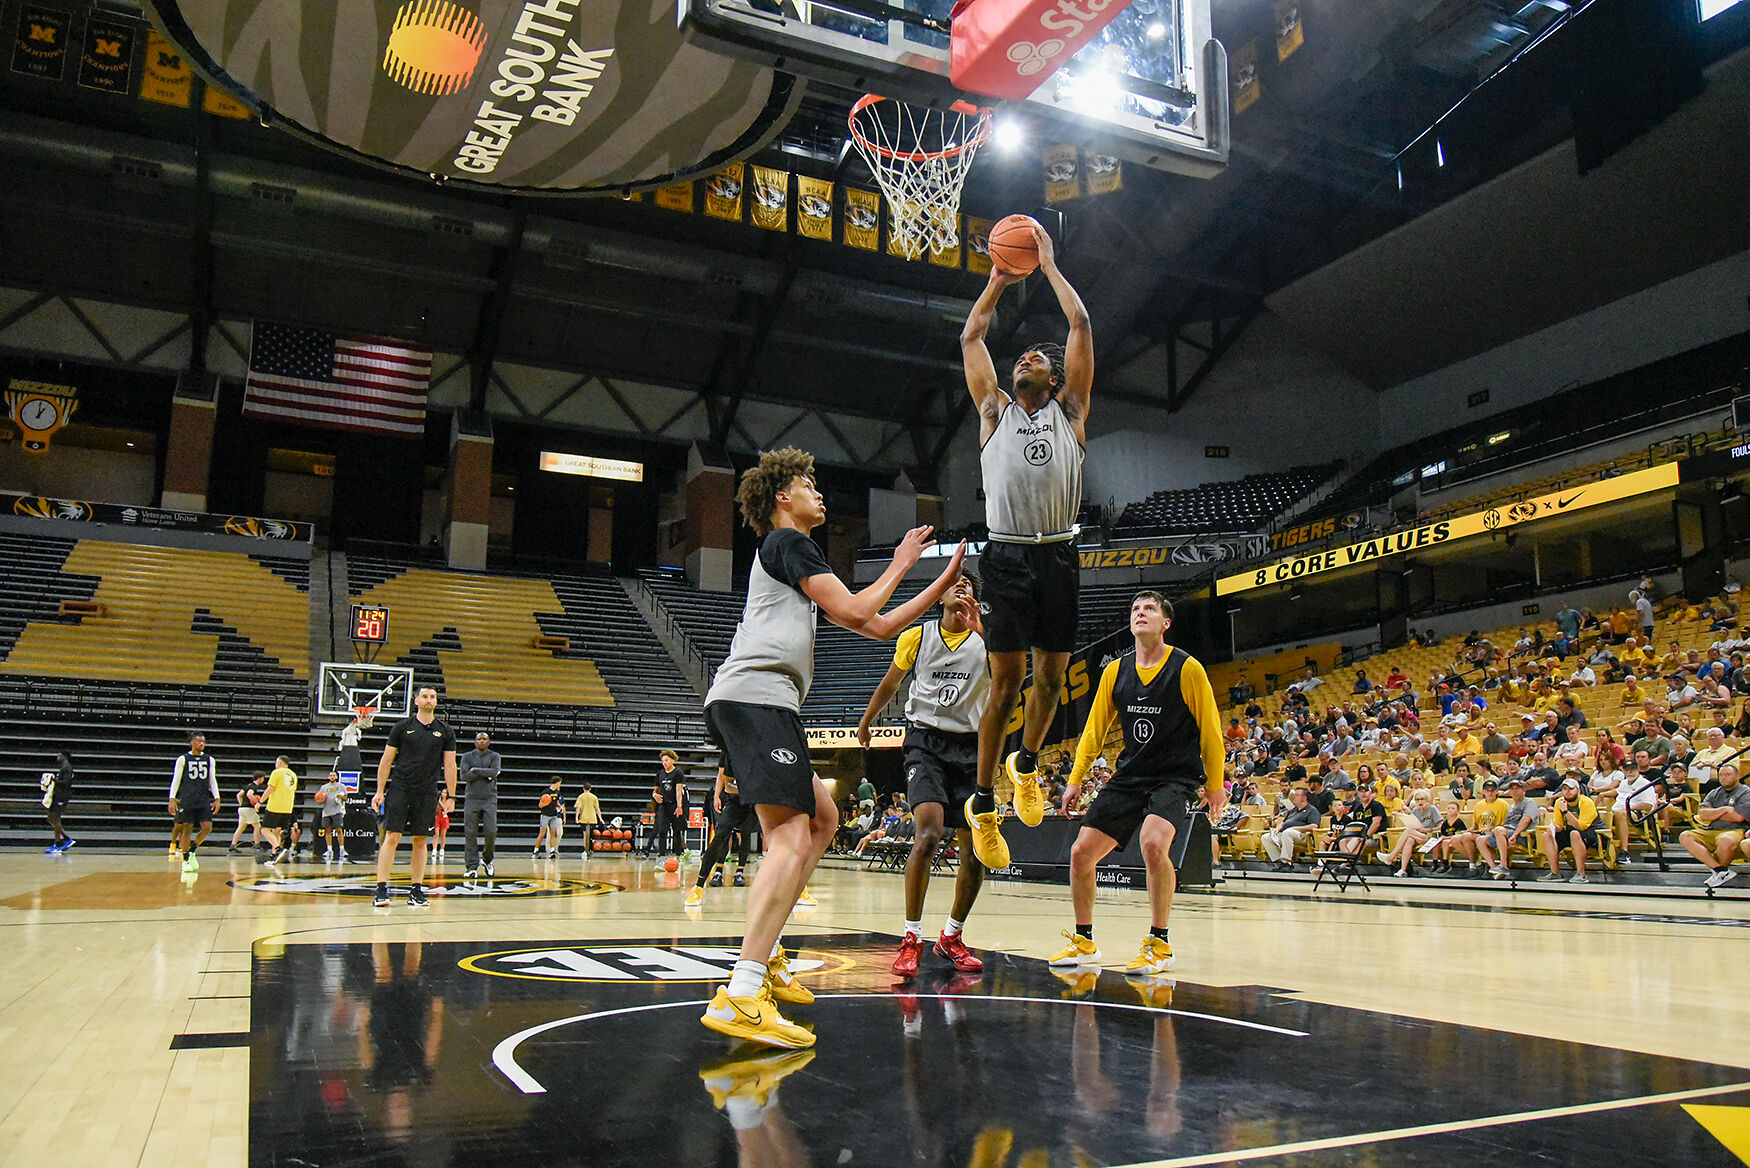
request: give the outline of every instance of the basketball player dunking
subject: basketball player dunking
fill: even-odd
[[[826,519],[824,501],[814,482],[814,457],[796,448],[762,452],[759,463],[743,474],[736,498],[743,517],[761,538],[750,572],[745,612],[705,700],[706,729],[720,749],[724,771],[737,782],[740,802],[754,806],[767,850],[749,889],[746,933],[728,986],[719,988],[701,1020],[706,1027],[731,1037],[783,1048],[812,1047],[815,1034],[781,1017],[775,1001],[806,1004],[814,995],[789,973],[780,934],[814,867],[834,837],[838,820],[832,796],[814,772],[799,712],[812,680],[817,609],[839,626],[876,640],[892,639],[939,600],[960,574],[965,544],[957,549],[940,576],[917,596],[886,613],[880,612],[899,582],[931,543],[929,526],[912,529],[901,542],[890,565],[875,582],[853,594],[835,574],[809,533]]]
[[[920,966],[923,907],[934,861],[945,832],[953,832],[960,859],[952,911],[934,950],[960,973],[979,973],[984,965],[965,945],[961,930],[982,885],[985,870],[969,851],[971,830],[963,809],[977,787],[978,728],[989,693],[988,661],[980,619],[977,576],[966,571],[943,600],[940,618],[905,630],[899,637],[893,662],[871,698],[858,727],[859,742],[868,749],[872,723],[909,674],[904,766],[916,831],[905,874],[905,920],[903,937],[891,971],[900,978],[915,978]]]
[[[978,789],[965,806],[977,857],[987,868],[1006,868],[1010,857],[993,791],[999,765],[1014,784],[1014,807],[1022,823],[1034,827],[1043,819],[1045,800],[1037,775],[1037,756],[1057,707],[1078,623],[1079,567],[1074,538],[1082,485],[1081,475],[1094,362],[1090,320],[1080,297],[1058,269],[1050,235],[1034,230],[1040,264],[1070,325],[1065,346],[1041,345],[1026,350],[1014,365],[1011,394],[1002,391],[985,339],[1004,288],[1022,278],[993,267],[989,282],[968,317],[960,340],[968,388],[980,418],[980,447],[990,540],[981,559],[991,680],[990,698],[978,729]],[[1027,669],[1030,649],[1034,682],[1025,707],[1021,750],[1001,759],[1008,721]]]

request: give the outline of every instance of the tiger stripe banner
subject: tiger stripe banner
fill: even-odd
[[[804,238],[831,241],[833,237],[833,211],[834,185],[831,181],[798,174],[797,233]]]
[[[723,167],[704,180],[705,190],[704,209],[707,216],[723,220],[740,222],[742,215],[744,163],[736,162]]]
[[[786,231],[788,227],[788,210],[789,172],[756,165],[750,168],[752,176],[752,220],[756,226],[769,231]]]
[[[927,248],[929,262],[933,265],[957,269],[961,266],[964,236],[960,217],[956,214],[948,218],[937,222],[931,248]],[[937,250],[936,244],[946,244],[946,240],[949,235],[954,236],[954,243],[950,246],[943,246],[941,250]]]
[[[1083,177],[1087,192],[1091,196],[1107,194],[1123,189],[1122,161],[1114,156],[1091,152],[1085,155],[1083,162]]]
[[[846,245],[869,251],[879,250],[880,197],[876,192],[848,187],[845,191],[846,200],[844,214],[844,241]]]
[[[988,274],[992,267],[988,253],[988,236],[994,220],[969,216],[966,220],[966,229],[963,246],[966,250],[967,266],[968,271],[981,274]]]
[[[148,29],[142,82],[139,95],[142,99],[179,108],[187,108],[191,101],[193,82],[193,71],[179,49],[154,29]]]
[[[1056,204],[1077,198],[1081,195],[1080,176],[1080,150],[1073,144],[1051,144],[1043,147],[1041,153],[1044,184],[1044,201],[1048,204]]]
[[[1239,48],[1233,55],[1231,61],[1231,73],[1234,90],[1232,113],[1239,114],[1250,108],[1262,96],[1258,73],[1258,54],[1256,41],[1251,41]]]
[[[655,193],[655,204],[665,209],[690,213],[694,212],[694,183],[688,180],[660,188]]]

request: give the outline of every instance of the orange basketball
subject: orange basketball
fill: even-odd
[[[1009,274],[1025,276],[1038,268],[1039,257],[1033,231],[1042,227],[1036,220],[1024,214],[1010,214],[995,224],[988,234],[988,254],[994,266]]]
[[[674,857],[670,857],[665,860],[664,865],[665,870],[670,873],[678,872],[679,867],[679,860]]]

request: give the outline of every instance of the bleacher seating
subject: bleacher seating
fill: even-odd
[[[725,659],[736,628],[747,602],[745,589],[723,592],[706,592],[695,587],[680,573],[662,569],[645,569],[639,574],[659,603],[704,657],[708,667],[713,669]]]
[[[390,639],[382,659],[414,667],[417,681],[438,685],[445,700],[457,702],[610,706],[628,700],[640,711],[697,711],[697,698],[618,581],[606,575],[515,575],[460,572],[404,560],[349,555],[348,588],[354,602],[382,603],[391,608]],[[536,646],[537,637],[565,637],[569,647],[555,650]]]
[[[1206,483],[1194,489],[1156,491],[1147,498],[1127,505],[1111,531],[1114,538],[1255,532],[1335,475],[1341,463],[1297,467],[1287,471],[1248,475],[1236,481]]]

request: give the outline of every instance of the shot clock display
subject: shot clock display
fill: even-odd
[[[389,612],[387,607],[360,605],[351,605],[351,638],[354,642],[380,645],[386,643]]]

